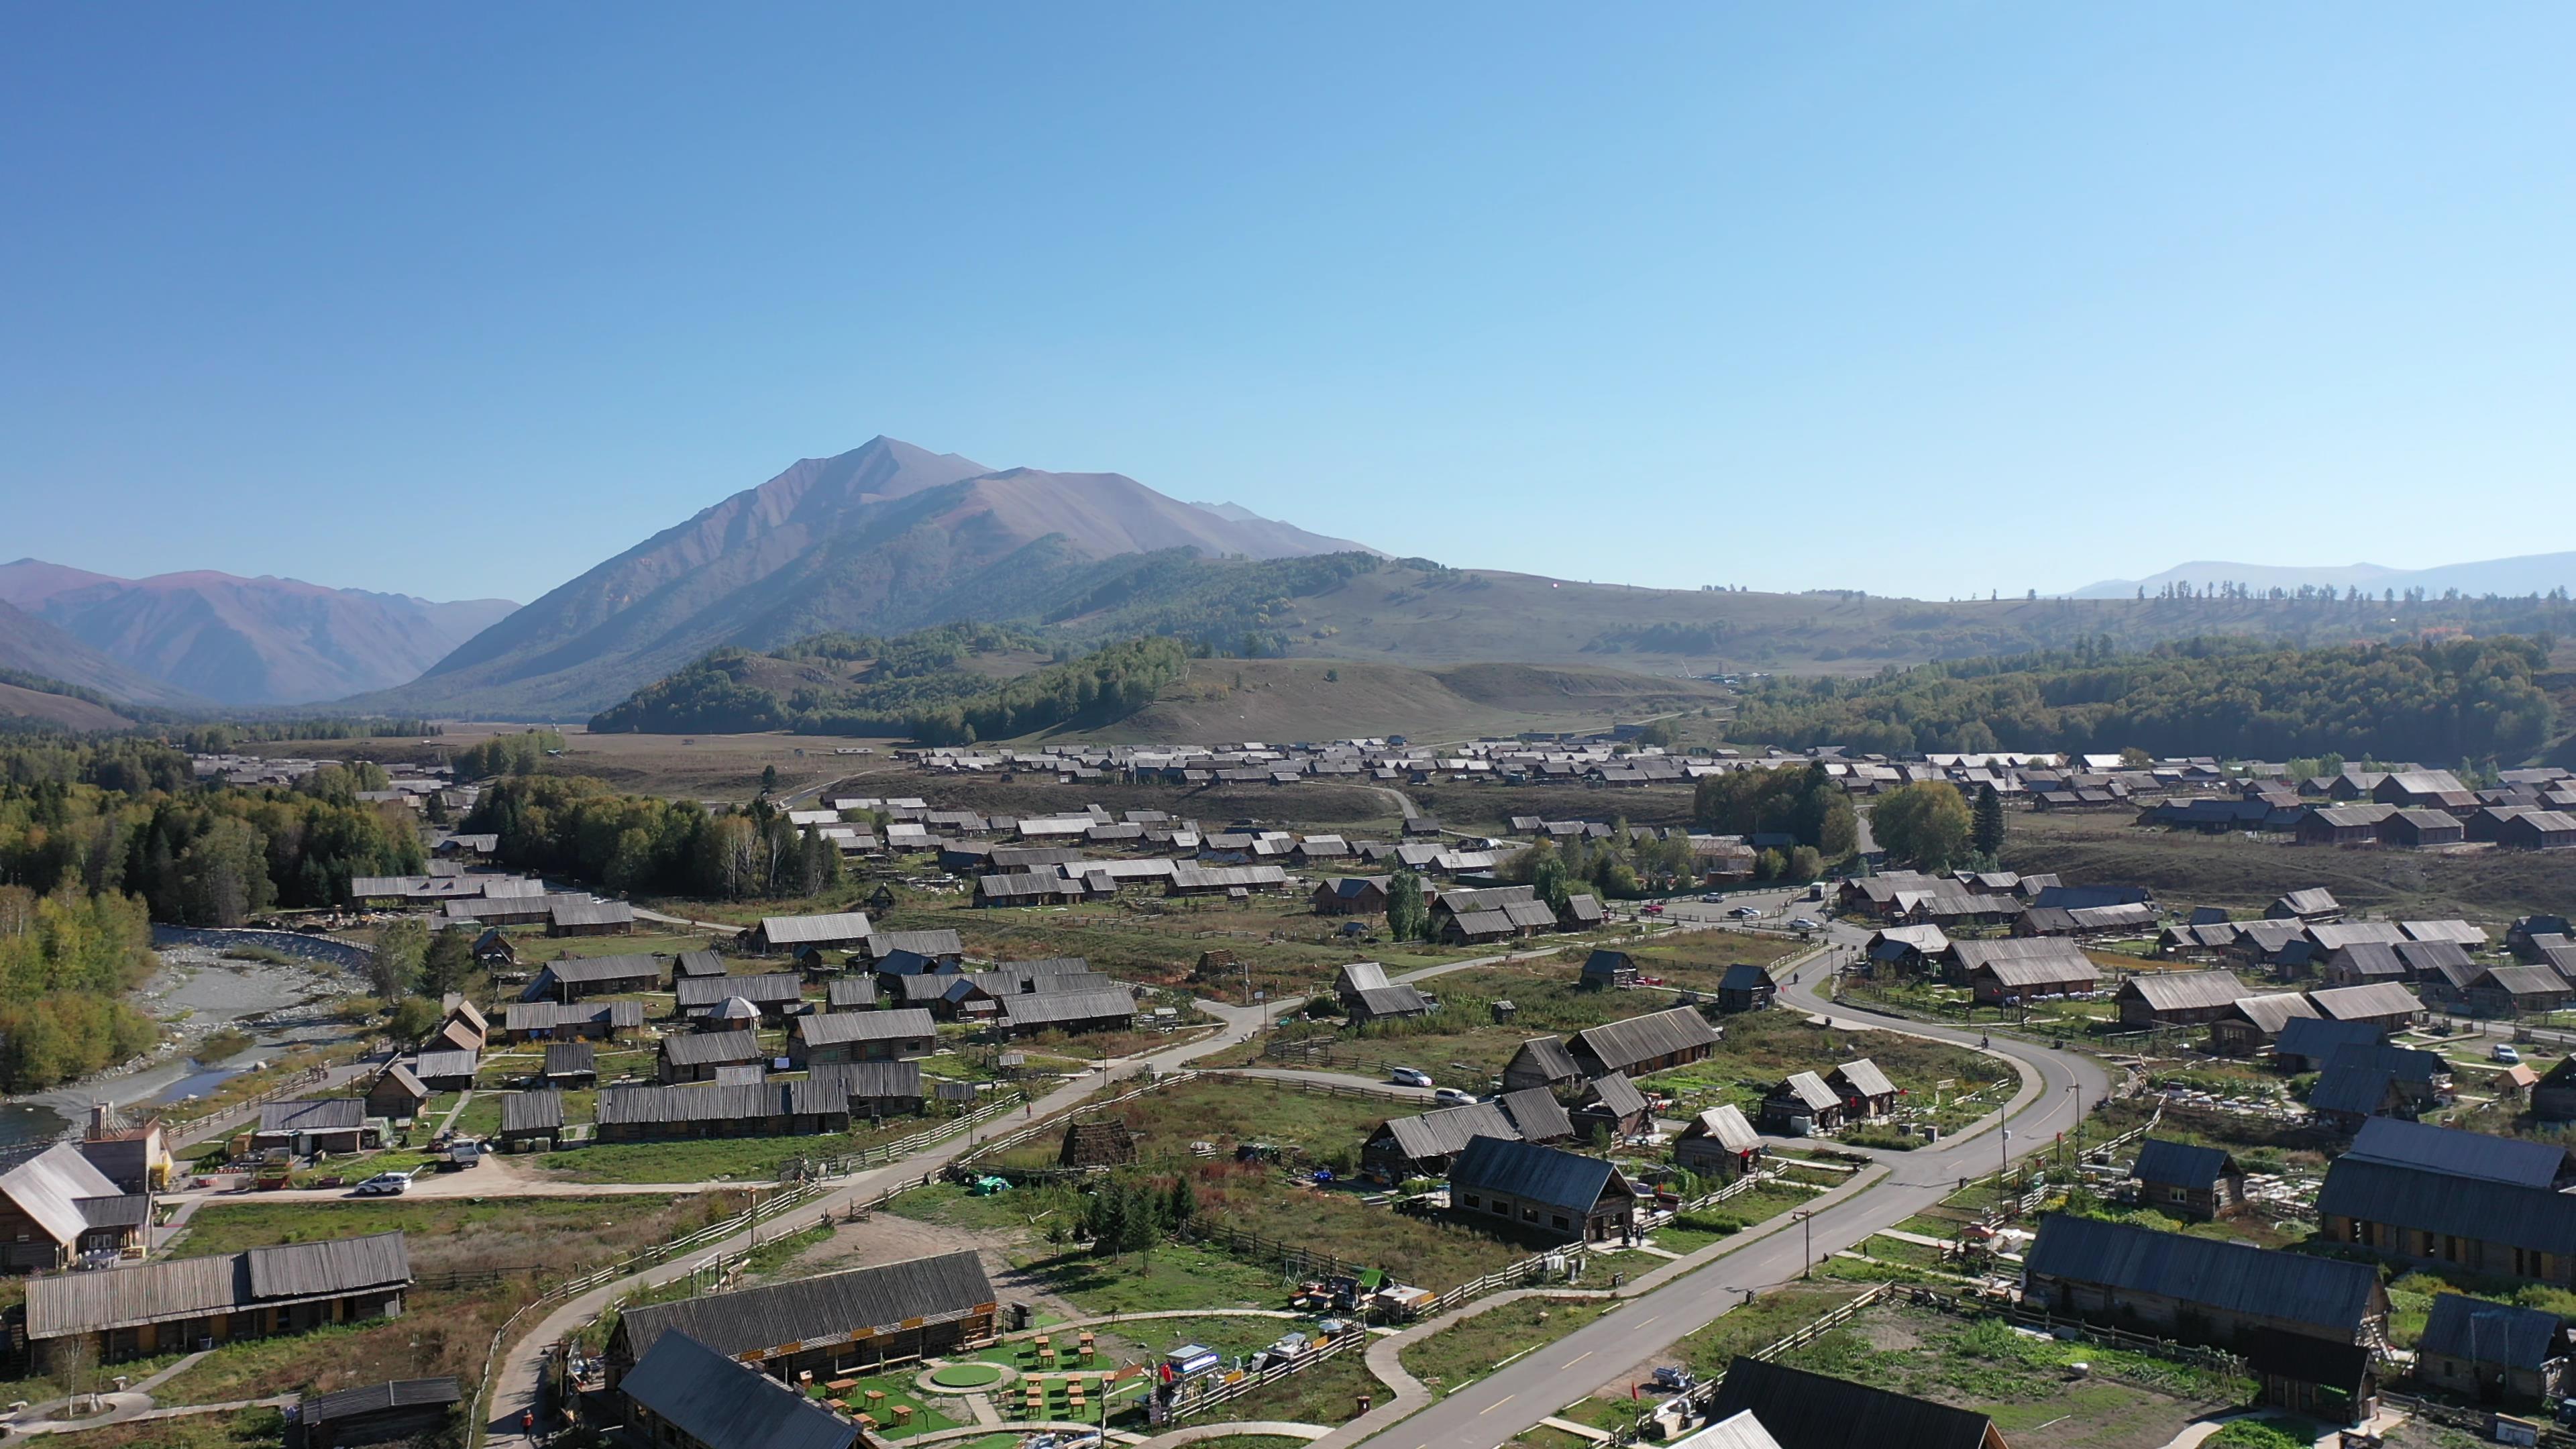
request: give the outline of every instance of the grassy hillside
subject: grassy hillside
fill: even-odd
[[[99,702],[50,689],[31,687],[36,681],[24,683],[0,682],[0,727],[16,722],[83,732],[117,730],[129,727],[133,722]]]
[[[1198,659],[1150,704],[1121,721],[1068,736],[1114,742],[1300,741],[1398,734],[1426,743],[1532,730],[1585,730],[1681,711],[1723,708],[1728,692],[1702,681],[1657,678],[1597,667],[1492,665],[1426,670],[1382,663],[1292,659]]]

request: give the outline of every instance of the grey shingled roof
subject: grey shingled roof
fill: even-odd
[[[2123,996],[2133,995],[2157,1011],[2194,1010],[2220,1007],[2254,994],[2230,972],[2220,971],[2145,973],[2133,977],[2120,988]]]
[[[1701,1137],[1716,1141],[1728,1150],[1740,1152],[1760,1148],[1761,1139],[1740,1108],[1731,1103],[1704,1110],[1684,1131],[1684,1136]]]
[[[1452,1166],[1450,1176],[1453,1191],[1478,1190],[1565,1209],[1574,1214],[1587,1213],[1614,1184],[1625,1187],[1614,1166],[1605,1160],[1508,1138],[1480,1136],[1470,1141]]]
[[[878,979],[872,975],[836,978],[827,984],[826,1010],[852,1010],[874,1006],[878,998]]]
[[[726,974],[726,968],[720,956],[712,950],[695,950],[681,953],[676,959],[674,965],[675,975],[683,977],[696,976],[720,976]]]
[[[1622,1119],[1646,1112],[1649,1106],[1642,1093],[1624,1074],[1614,1073],[1591,1082],[1586,1105],[1595,1105]]]
[[[523,1091],[503,1098],[502,1133],[549,1131],[560,1130],[564,1124],[563,1099],[559,1091]]]
[[[363,1126],[366,1114],[364,1099],[351,1097],[295,1100],[262,1104],[257,1132],[272,1133],[352,1130]]]
[[[643,1003],[632,1000],[612,1002],[581,1001],[568,1004],[544,1001],[513,1003],[504,1010],[504,1029],[513,1033],[555,1029],[567,1025],[583,1025],[605,1020],[612,1030],[639,1030],[643,1024]]]
[[[650,954],[628,953],[594,957],[566,957],[543,965],[542,972],[561,983],[586,985],[635,980],[660,981],[662,969],[661,958]]]
[[[1855,1094],[1867,1097],[1894,1095],[1899,1089],[1870,1058],[1858,1058],[1840,1065],[1832,1075],[1839,1075]]]
[[[749,1364],[741,1363],[681,1332],[664,1334],[621,1381],[622,1392],[705,1449],[848,1449],[859,1442],[860,1427]]]
[[[1355,990],[1356,1010],[1369,1016],[1395,1016],[1423,1014],[1429,1011],[1432,1003],[1411,985],[1388,985]]]
[[[1541,1087],[1503,1093],[1495,1099],[1523,1140],[1537,1142],[1564,1140],[1574,1134],[1570,1114],[1548,1089]]]
[[[1563,1041],[1551,1036],[1530,1039],[1524,1042],[1515,1054],[1515,1062],[1525,1055],[1528,1059],[1526,1066],[1542,1073],[1550,1080],[1578,1079],[1582,1074]]]
[[[2279,993],[2242,998],[2231,1004],[2232,1010],[2268,1036],[2282,1036],[2290,1026],[2298,1021],[2318,1019],[2316,1011],[2303,994]]]
[[[2335,1020],[2375,1019],[2392,1016],[2417,1014],[2423,1010],[2421,1001],[2403,986],[2392,983],[2370,983],[2309,993],[2309,999],[2320,1015]]]
[[[1411,1163],[1461,1154],[1477,1137],[1520,1139],[1522,1132],[1498,1103],[1478,1103],[1439,1109],[1409,1117],[1389,1119],[1380,1130]]]
[[[1010,1026],[1022,1027],[1107,1020],[1134,1016],[1136,1009],[1134,998],[1124,987],[1102,990],[1014,995],[1001,999],[1001,1010]]]
[[[619,1332],[639,1358],[666,1332],[683,1332],[729,1356],[803,1342],[826,1341],[864,1327],[892,1331],[910,1319],[950,1319],[997,1302],[977,1252],[961,1251],[625,1310]]]
[[[934,1037],[936,1028],[926,1008],[906,1007],[887,1010],[838,1012],[798,1017],[794,1030],[807,1047],[859,1042]]]
[[[660,1045],[663,1056],[676,1066],[692,1066],[759,1061],[766,1055],[753,1031],[746,1030],[674,1034],[663,1038]]]
[[[1811,1071],[1795,1073],[1785,1079],[1773,1095],[1786,1095],[1796,1099],[1813,1111],[1823,1111],[1838,1108],[1843,1104],[1840,1096],[1827,1087],[1819,1075]]]
[[[549,1043],[545,1050],[543,1075],[550,1076],[596,1072],[596,1049],[590,1042],[577,1042]]]
[[[392,1381],[305,1398],[297,1411],[298,1422],[310,1428],[359,1414],[382,1412],[396,1408],[458,1403],[463,1397],[459,1379],[450,1377]]]
[[[1585,1029],[1574,1038],[1607,1068],[1616,1071],[1671,1053],[1710,1048],[1719,1040],[1717,1032],[1693,1007],[1680,1007]]]
[[[166,1260],[85,1273],[63,1274],[31,1279],[27,1285],[28,1336],[38,1339],[195,1317],[266,1304],[287,1303],[408,1284],[411,1276],[403,1234],[395,1232],[361,1237],[251,1249],[246,1252]]]
[[[2356,1340],[2374,1305],[2377,1270],[2360,1263],[2276,1251],[2091,1218],[2053,1214],[2044,1219],[2025,1260],[2028,1276],[2103,1285],[2256,1318],[2302,1324],[2331,1339]]]
[[[631,923],[634,919],[631,906],[624,902],[609,902],[554,895],[548,899],[548,911],[553,924],[557,926],[601,925]]]
[[[738,997],[758,1005],[765,1003],[792,1003],[801,998],[802,978],[794,973],[771,973],[759,975],[683,978],[675,986],[678,1007],[684,1011],[713,1007],[728,998]]]
[[[811,944],[827,944],[865,939],[872,934],[871,924],[864,913],[851,912],[762,918],[760,929],[770,944],[776,946]]]
[[[923,1078],[918,1061],[903,1060],[861,1062],[817,1065],[809,1070],[809,1080],[837,1094],[847,1101],[898,1099],[917,1099],[923,1096]]]
[[[624,1125],[653,1126],[689,1122],[734,1122],[780,1116],[816,1116],[847,1112],[847,1098],[836,1096],[826,1086],[805,1079],[757,1083],[611,1087],[600,1092],[596,1104],[596,1119],[600,1126]]]

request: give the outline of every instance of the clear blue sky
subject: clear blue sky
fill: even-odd
[[[209,567],[443,596],[536,594],[726,494],[881,432],[1000,465],[1106,470],[1442,561],[1674,586],[1855,587],[1928,596],[2060,588],[2204,557],[2409,566],[2574,547],[2576,9],[2343,5],[1453,6],[19,6],[0,11],[0,549],[116,573]]]

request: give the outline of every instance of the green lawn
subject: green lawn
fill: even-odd
[[[1523,1355],[1540,1349],[1612,1311],[1610,1302],[1526,1297],[1489,1309],[1406,1346],[1398,1356],[1405,1369],[1436,1392],[1450,1392],[1500,1370]]]
[[[1013,1259],[1024,1269],[1043,1279],[1048,1288],[1088,1314],[1116,1314],[1216,1307],[1285,1308],[1286,1292],[1278,1267],[1258,1268],[1216,1250],[1176,1242],[1122,1259],[1098,1258],[1079,1248]]]
[[[1978,1409],[1991,1415],[2008,1437],[2046,1434],[2045,1443],[2077,1449],[2151,1449],[2162,1444],[2211,1404],[2234,1404],[2251,1393],[2253,1385],[2203,1368],[2089,1343],[2065,1342],[2018,1333],[1998,1318],[1972,1319],[1882,1302],[1857,1320],[1783,1356],[1781,1362],[1829,1375]],[[2079,1362],[2090,1366],[2080,1378],[2072,1368]]]
[[[262,1407],[231,1414],[205,1414],[113,1426],[57,1437],[74,1449],[267,1449],[284,1441],[285,1425],[281,1410]]]
[[[812,1137],[685,1137],[665,1142],[600,1142],[537,1153],[536,1166],[578,1183],[710,1183],[714,1181],[776,1181],[780,1166],[798,1158],[838,1158],[877,1138],[838,1134],[816,1134]]]
[[[711,1193],[686,1196],[541,1197],[501,1199],[423,1198],[279,1202],[214,1202],[197,1212],[175,1251],[193,1257],[285,1243],[328,1240],[381,1231],[403,1231],[414,1272],[537,1268],[571,1274],[740,1211],[740,1194]]]

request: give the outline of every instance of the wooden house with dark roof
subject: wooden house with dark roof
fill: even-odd
[[[2423,1384],[2483,1404],[2526,1407],[2563,1397],[2571,1386],[2569,1365],[2576,1352],[2568,1323],[2555,1314],[2455,1293],[2438,1293],[2415,1349],[2415,1377]]]
[[[294,1411],[303,1449],[325,1449],[428,1440],[444,1429],[464,1397],[459,1379],[451,1376],[386,1382],[304,1397]]]
[[[2576,1120],[2576,1055],[2561,1060],[2542,1075],[2530,1094],[2533,1112],[2544,1121],[2562,1122]]]
[[[1124,1121],[1113,1117],[1089,1120],[1077,1120],[1068,1124],[1061,1142],[1058,1160],[1059,1166],[1081,1169],[1113,1167],[1136,1162],[1139,1154],[1135,1135]]]
[[[2011,1449],[1988,1415],[1738,1354],[1730,1363],[1708,1408],[1711,1419],[1719,1425],[1741,1424],[1747,1416],[1778,1449]],[[1736,1437],[1733,1442],[1706,1445],[1703,1449],[1764,1449],[1761,1441]]]
[[[664,1333],[620,1382],[627,1441],[667,1449],[865,1449],[875,1443],[858,1423],[753,1366],[712,1349],[684,1331]]]
[[[790,1016],[802,1002],[803,977],[793,971],[752,975],[684,978],[675,983],[675,1015],[686,1017],[705,1013],[730,1000],[737,999],[750,1003],[764,1023],[774,1025]]]
[[[2376,1270],[2367,1264],[2287,1252],[2061,1213],[2045,1217],[2025,1257],[2023,1299],[2035,1309],[2242,1352],[2254,1335],[2269,1329],[2347,1346],[2385,1337],[2389,1303]]]
[[[729,1358],[791,1383],[808,1370],[820,1379],[922,1357],[971,1351],[994,1340],[999,1303],[976,1251],[961,1251],[626,1309],[603,1352],[610,1388],[616,1388],[663,1336],[677,1332],[697,1340]]]
[[[2576,990],[2567,979],[2546,965],[2526,966],[2497,966],[2481,970],[2464,991],[2468,1009],[2475,1015],[2500,1018],[2562,1010],[2576,999]]]
[[[2232,1156],[2222,1149],[2151,1137],[2143,1142],[2127,1179],[2135,1184],[2140,1204],[2172,1217],[2190,1221],[2207,1221],[2242,1210],[2246,1204],[2244,1172]]]
[[[2423,1003],[2404,987],[2386,983],[2311,991],[2307,996],[2321,1018],[2345,1021],[2363,1021],[2391,1032],[2402,1031],[2423,1015]]]
[[[1777,982],[1767,967],[1749,963],[1735,963],[1728,967],[1717,988],[1717,1001],[1721,1012],[1731,1014],[1769,1009],[1777,997]]]
[[[1508,1227],[1515,1235],[1557,1242],[1604,1242],[1632,1237],[1640,1194],[1609,1161],[1519,1140],[1479,1136],[1472,1140],[1450,1168],[1450,1218],[1488,1228]]]
[[[2571,1155],[2561,1147],[2381,1117],[2365,1122],[2351,1147],[2333,1161],[2317,1198],[2320,1238],[2403,1264],[2432,1264],[2462,1272],[2576,1286],[2576,1196],[2559,1191],[2570,1179]]]

